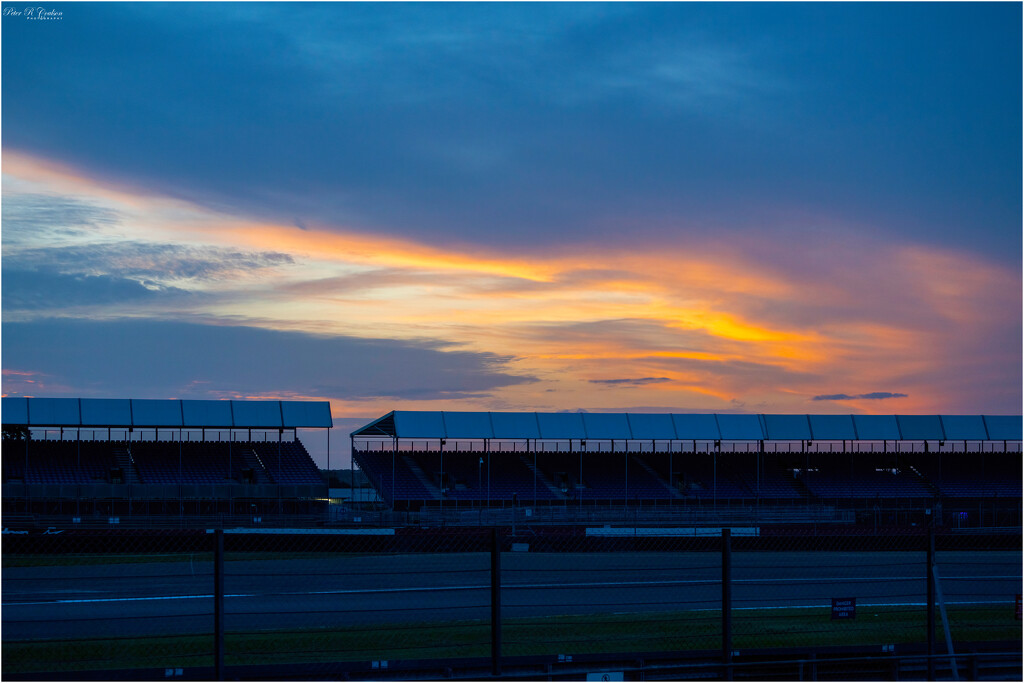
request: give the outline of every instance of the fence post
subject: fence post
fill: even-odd
[[[492,675],[496,677],[501,676],[501,572],[500,568],[501,538],[498,528],[494,527],[492,531],[491,564],[491,643]]]
[[[725,680],[732,680],[733,676],[732,665],[732,629],[731,612],[732,602],[731,579],[731,529],[723,527],[722,532],[722,636],[723,660],[725,667]]]
[[[926,567],[927,577],[927,627],[928,681],[935,680],[935,599],[935,586],[933,569],[935,564],[935,544],[934,529],[929,527],[927,539]]]
[[[214,642],[215,680],[224,681],[224,540],[223,529],[218,528],[214,532]]]

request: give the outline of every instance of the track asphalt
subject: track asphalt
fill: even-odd
[[[490,619],[490,555],[483,553],[337,557],[314,559],[233,561],[229,553],[225,573],[226,629],[246,631],[340,627],[389,623]],[[120,637],[213,632],[213,566],[208,560],[101,565],[9,568],[3,569],[3,640]],[[717,553],[546,553],[510,552],[502,555],[502,601],[504,618],[584,614],[637,613],[721,609],[721,556]],[[751,552],[733,554],[733,609],[828,606],[832,598],[856,597],[858,606],[923,604],[926,596],[924,552]],[[1003,604],[1011,606],[1022,589],[1020,553],[1011,551],[965,552],[939,552],[936,556],[945,604]]]

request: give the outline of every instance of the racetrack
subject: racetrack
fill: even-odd
[[[486,553],[468,553],[332,556],[328,559],[291,559],[235,560],[230,552],[225,563],[225,624],[228,631],[331,628],[390,623],[435,622],[490,618],[490,556]],[[210,633],[213,629],[213,566],[206,560],[4,568],[3,577],[3,641]],[[508,618],[582,614],[645,613],[721,609],[721,556],[718,552],[506,553],[501,556],[503,617]],[[924,552],[745,552],[732,554],[733,607],[738,610],[830,605],[831,597],[856,597],[858,605],[923,605],[926,599]],[[1023,583],[1019,551],[966,552],[948,551],[936,554],[945,604],[1012,604]]]

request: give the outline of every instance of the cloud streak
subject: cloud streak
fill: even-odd
[[[607,379],[595,379],[587,380],[591,383],[612,386],[643,386],[668,382],[673,381],[669,378],[665,377],[646,377],[642,378],[629,378]]]
[[[869,393],[856,395],[840,394],[832,394],[815,396],[810,400],[815,401],[840,401],[863,400],[877,400],[897,398],[907,398],[908,394],[889,392],[871,392]]]
[[[136,280],[105,275],[77,275],[21,270],[5,266],[0,274],[4,292],[3,305],[6,312],[31,313],[36,315],[50,311],[80,308],[101,308],[130,303],[150,303],[160,298],[177,297],[189,294],[181,289],[145,285]]]
[[[396,408],[523,410],[612,410],[627,404],[802,413],[809,407],[871,413],[896,401],[907,412],[1012,412],[1021,402],[1020,6],[999,3],[890,5],[554,4],[128,4],[69,5],[62,25],[43,31],[25,21],[4,22],[3,292],[5,390],[31,378],[86,395],[329,396],[339,413],[364,415]]]
[[[65,319],[5,324],[2,342],[5,367],[4,394],[40,393],[40,386],[77,387],[75,395],[94,396],[243,398],[248,397],[308,397],[352,402],[449,400],[485,397],[504,387],[533,382],[531,375],[507,372],[512,357],[454,349],[450,344],[437,341],[408,342],[306,334],[262,329],[141,320],[101,322]],[[26,389],[18,376],[47,378]]]
[[[1019,10],[1013,6],[705,6],[681,3],[628,6],[448,4],[284,7],[267,4],[108,7],[101,3],[75,8],[72,28],[41,37],[28,22],[7,22],[4,45],[5,151],[64,161],[99,177],[257,221],[366,232],[453,248],[469,244],[569,246],[595,239],[627,248],[638,238],[684,243],[688,237],[713,237],[723,226],[782,234],[763,217],[796,206],[871,225],[903,242],[923,241],[1011,262],[1020,251],[1020,160],[1020,89],[992,86],[1019,82]]]
[[[443,388],[436,382],[392,388],[366,385],[354,392],[326,383],[320,390],[352,402],[421,401],[444,405],[470,400],[493,409],[557,409],[570,404],[599,410],[623,405],[611,389],[647,392],[637,403],[725,409],[740,403],[770,411],[806,410],[806,401],[838,384],[848,387],[848,409],[872,411],[874,386],[903,386],[907,411],[1004,411],[1020,395],[1020,272],[995,263],[920,245],[893,245],[850,228],[832,250],[827,240],[804,239],[802,255],[765,235],[730,233],[736,239],[693,241],[684,249],[665,243],[637,243],[628,251],[591,241],[573,249],[549,249],[526,243],[514,250],[476,244],[457,249],[363,232],[250,222],[188,204],[112,188],[68,170],[48,176],[42,165],[19,157],[4,171],[31,195],[91,196],[90,208],[117,219],[87,227],[53,247],[31,241],[4,248],[5,323],[66,315],[111,320],[130,318],[251,327],[421,346],[425,340],[441,340],[467,352],[488,354],[530,381]],[[793,236],[812,235],[808,226],[792,225]],[[970,328],[972,336],[950,332]]]

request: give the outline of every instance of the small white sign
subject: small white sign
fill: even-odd
[[[624,672],[603,672],[601,673],[588,673],[586,677],[586,681],[624,681]]]

